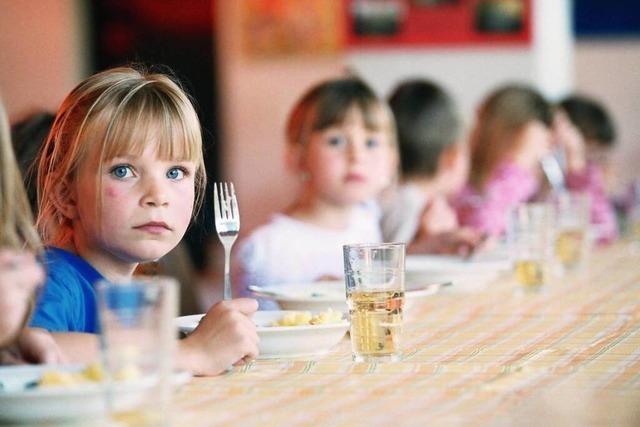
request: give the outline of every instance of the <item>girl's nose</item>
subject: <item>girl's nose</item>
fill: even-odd
[[[355,140],[351,140],[348,144],[348,157],[351,162],[355,163],[361,160],[364,149],[364,143],[360,141]]]
[[[155,207],[168,205],[168,199],[167,194],[165,188],[161,179],[157,178],[149,178],[146,184],[144,194],[140,203],[144,206],[150,206]]]

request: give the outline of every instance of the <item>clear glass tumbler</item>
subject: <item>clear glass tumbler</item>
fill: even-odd
[[[390,243],[388,244],[356,244],[343,246],[346,293],[350,316],[351,326],[350,332],[353,358],[356,361],[373,362],[401,360],[401,341],[404,303],[405,245],[401,243]]]
[[[174,279],[166,277],[133,278],[129,283],[112,283],[105,280],[98,282],[97,287],[100,327],[100,341],[102,357],[108,379],[107,396],[107,405],[111,414],[116,420],[137,425],[166,425],[170,421],[169,410],[172,388],[172,378],[176,340],[176,329],[174,320],[177,315],[177,283]]]

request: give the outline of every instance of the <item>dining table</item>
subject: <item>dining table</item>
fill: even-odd
[[[506,272],[485,286],[457,292],[455,284],[439,293],[415,301],[404,313],[402,361],[392,363],[356,363],[352,359],[348,334],[326,354],[307,358],[256,360],[215,377],[195,377],[175,392],[173,403],[174,426],[315,426],[538,425],[640,425],[640,250],[630,242],[621,242],[591,250],[583,269],[554,277],[534,293],[521,287],[511,272]]]

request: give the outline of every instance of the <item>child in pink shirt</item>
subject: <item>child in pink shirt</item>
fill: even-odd
[[[497,89],[488,96],[480,106],[470,140],[471,160],[469,181],[453,202],[461,225],[470,227],[492,236],[499,236],[504,232],[508,210],[520,203],[528,201],[538,192],[542,178],[539,162],[541,158],[549,153],[551,145],[551,130],[552,114],[550,105],[535,89],[522,85],[507,85]]]
[[[607,176],[610,176],[609,155],[615,141],[615,131],[613,123],[605,108],[595,100],[584,96],[569,96],[559,103],[554,119],[554,135],[556,142],[563,150],[566,158],[567,178],[567,186],[571,191],[588,193],[591,203],[591,222],[596,232],[596,238],[599,243],[605,243],[610,242],[618,237],[618,228],[613,204],[608,197],[606,189]]]

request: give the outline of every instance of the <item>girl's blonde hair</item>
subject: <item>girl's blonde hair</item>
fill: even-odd
[[[361,112],[367,129],[376,131],[383,130],[389,134],[389,140],[393,145],[397,145],[395,124],[392,113],[384,101],[380,99],[370,87],[357,77],[343,77],[329,80],[319,83],[308,90],[293,107],[288,119],[286,132],[287,140],[290,145],[305,145],[308,141],[311,134],[342,123],[351,109],[356,106]]]
[[[518,148],[516,144],[519,134],[529,122],[538,121],[550,128],[552,120],[552,113],[550,105],[541,94],[534,89],[524,85],[513,84],[500,87],[489,95],[483,102],[478,111],[475,127],[471,135],[470,145],[471,153],[470,183],[477,189],[481,189],[495,167],[508,155]]]
[[[11,143],[9,123],[2,102],[0,102],[0,247],[6,247],[14,249],[27,249],[38,252],[41,248],[41,243],[38,235],[33,225],[33,218],[22,180]]]
[[[102,165],[105,160],[126,154],[141,155],[150,142],[156,146],[158,157],[167,160],[183,160],[194,161],[196,165],[195,184],[196,196],[194,215],[201,206],[206,180],[202,149],[202,138],[200,124],[195,110],[189,98],[177,83],[165,74],[154,73],[129,67],[120,67],[101,72],[90,77],[75,87],[62,103],[47,139],[40,153],[38,173],[38,195],[39,213],[37,221],[38,230],[47,244],[62,246],[69,242],[72,236],[71,220],[61,212],[58,198],[69,197],[68,186],[75,178],[80,165],[87,160],[92,147],[97,145],[100,161],[96,176],[96,185],[101,185]]]

